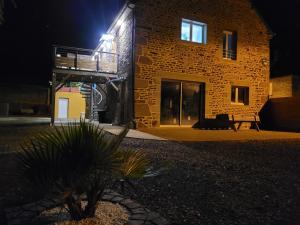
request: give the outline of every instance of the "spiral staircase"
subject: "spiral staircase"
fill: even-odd
[[[104,112],[106,111],[106,107],[107,107],[105,102],[106,94],[104,91],[103,87],[101,87],[101,84],[95,84],[83,83],[80,87],[80,93],[82,94],[83,98],[85,98],[88,103],[88,104],[90,111],[90,115],[89,119],[93,121],[99,121],[99,113]]]

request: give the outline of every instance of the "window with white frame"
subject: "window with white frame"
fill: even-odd
[[[237,58],[237,33],[235,32],[227,31],[223,31],[223,58],[226,59],[236,60]]]
[[[245,105],[249,105],[249,87],[233,86],[232,85],[231,92],[231,103],[234,104]]]
[[[184,19],[182,19],[181,28],[181,40],[193,42],[202,44],[206,44],[207,42],[207,24],[195,21]]]

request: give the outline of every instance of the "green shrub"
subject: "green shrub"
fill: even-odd
[[[53,196],[61,198],[62,204],[66,204],[69,212],[73,220],[79,220],[94,216],[97,203],[101,198],[105,189],[108,185],[118,178],[126,181],[132,178],[140,178],[144,176],[148,168],[149,162],[143,153],[132,150],[123,150],[119,149],[119,145],[126,135],[128,131],[127,127],[117,136],[109,135],[98,127],[89,123],[82,122],[78,125],[74,124],[69,124],[65,127],[57,127],[50,131],[45,131],[34,137],[22,146],[23,151],[19,155],[20,174],[28,187],[36,193],[40,193],[43,196]],[[83,206],[82,201],[86,196],[87,205]]]

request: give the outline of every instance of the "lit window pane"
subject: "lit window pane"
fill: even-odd
[[[231,92],[231,102],[235,103],[236,99],[236,87],[232,87]]]
[[[193,30],[192,35],[193,33],[192,41],[195,42],[199,43],[203,43],[203,26],[199,25],[193,24]]]
[[[231,89],[231,102],[234,103],[246,105],[249,105],[249,88],[247,87],[241,87],[233,86]]]
[[[191,37],[190,39],[190,23],[184,22],[182,22],[182,26],[181,39],[186,41],[190,41]]]

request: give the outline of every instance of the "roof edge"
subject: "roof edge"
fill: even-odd
[[[268,23],[262,15],[258,9],[255,5],[253,1],[254,0],[249,0],[249,1],[251,5],[252,9],[254,9],[254,10],[259,17],[266,27],[269,33],[271,39],[276,36],[276,33],[273,32],[272,29]]]
[[[121,8],[116,16],[110,26],[107,30],[106,32],[107,34],[111,34],[114,29],[117,25],[118,22],[121,17],[122,19],[122,16],[126,13],[127,9],[133,9],[129,7],[135,4],[131,3],[133,2],[129,0],[127,0],[122,8]],[[104,41],[100,41],[96,48],[96,52],[100,48],[103,42]]]

